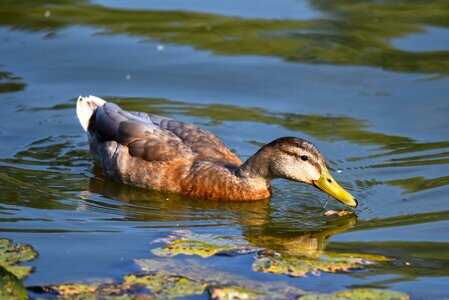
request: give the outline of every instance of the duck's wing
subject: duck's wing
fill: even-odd
[[[236,155],[226,148],[223,142],[217,137],[210,132],[194,125],[178,121],[162,116],[139,112],[133,112],[125,111],[115,104],[107,102],[95,111],[94,117],[88,131],[95,135],[98,140],[112,140],[128,147],[131,156],[140,157],[148,161],[167,161],[179,158],[220,161],[235,165],[240,165],[241,161]]]
[[[107,102],[103,105],[98,107],[91,118],[88,131],[95,138],[99,141],[115,141],[122,145],[128,147],[130,156],[139,157],[148,161],[169,161],[181,158],[192,160],[195,158],[195,154],[183,142],[180,138],[171,132],[160,127],[150,120],[128,112],[113,103]]]
[[[129,112],[132,114],[141,118],[149,121],[163,129],[164,129],[172,133],[182,140],[183,143],[193,151],[198,159],[205,160],[220,161],[236,165],[241,165],[241,160],[235,154],[228,149],[220,138],[210,132],[192,124],[186,123],[162,116],[140,112]]]

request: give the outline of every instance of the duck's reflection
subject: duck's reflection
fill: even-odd
[[[235,203],[214,201],[187,197],[179,194],[174,194],[138,188],[118,183],[103,176],[100,169],[94,168],[94,176],[90,181],[88,195],[85,200],[107,207],[115,204],[120,210],[121,220],[128,221],[148,222],[152,224],[159,222],[169,222],[173,224],[185,223],[187,227],[216,224],[240,226],[244,237],[252,246],[264,248],[289,254],[314,255],[320,255],[325,249],[329,238],[336,234],[344,232],[354,227],[357,219],[355,214],[351,214],[341,217],[332,216],[327,218],[322,212],[313,211],[313,225],[309,220],[305,220],[303,227],[296,219],[294,224],[274,213],[270,205],[270,201],[239,202]],[[118,201],[114,204],[111,204],[110,199]],[[323,217],[318,217],[319,213]]]
[[[316,229],[300,230],[302,229],[285,230],[273,228],[273,224],[267,223],[266,226],[243,226],[243,232],[245,238],[249,241],[251,245],[289,254],[294,255],[300,255],[319,256],[325,249],[329,238],[334,235],[344,232],[354,227],[357,219],[355,215],[351,214],[343,217],[328,218],[323,216],[324,222],[318,225]]]

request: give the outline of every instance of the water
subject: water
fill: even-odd
[[[230,259],[214,258],[209,260],[215,267],[254,279],[282,281],[309,291],[329,292],[356,287],[377,287],[402,291],[417,299],[439,299],[448,297],[449,258],[448,254],[449,206],[449,79],[449,47],[445,38],[449,29],[447,4],[441,3],[409,3],[368,1],[356,4],[351,1],[266,1],[264,6],[252,1],[225,2],[212,6],[204,1],[98,1],[94,2],[66,0],[42,2],[30,1],[0,1],[0,206],[1,236],[33,245],[39,253],[39,258],[29,264],[37,268],[25,281],[26,286],[109,278],[115,279],[137,270],[133,258],[152,258],[150,242],[180,228],[200,233],[241,236],[257,247],[268,241],[270,247],[287,249],[311,233],[322,238],[319,248],[331,251],[379,254],[395,258],[395,262],[374,266],[365,271],[298,278],[252,272],[250,256]],[[84,134],[75,116],[75,100],[79,94],[101,96],[126,108],[163,114],[202,126],[221,138],[245,160],[263,144],[281,136],[301,136],[314,142],[324,154],[335,178],[359,199],[360,206],[354,210],[356,217],[338,219],[323,216],[326,210],[343,208],[321,192],[305,185],[279,180],[274,182],[274,194],[270,201],[239,204],[204,201],[125,186],[104,177],[92,161]]]

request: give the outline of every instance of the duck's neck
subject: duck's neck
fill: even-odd
[[[247,159],[248,160],[239,167],[238,172],[239,176],[243,177],[250,180],[260,182],[261,184],[263,183],[269,188],[271,185],[271,181],[273,178],[270,168],[270,162],[272,158],[272,154],[269,148],[264,147]]]

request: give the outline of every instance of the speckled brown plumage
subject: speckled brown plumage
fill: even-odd
[[[146,113],[125,111],[115,104],[108,102],[96,97],[90,96],[85,98],[79,97],[77,104],[77,114],[83,128],[88,132],[90,147],[96,161],[103,169],[106,174],[124,183],[160,190],[188,194],[194,196],[234,201],[245,201],[265,199],[271,196],[271,179],[282,178],[313,184],[321,176],[322,170],[327,170],[322,156],[312,143],[293,137],[280,138],[263,147],[243,164],[239,158],[227,148],[221,140],[210,132],[193,125],[161,116]],[[311,159],[300,159],[306,156]]]
[[[256,200],[270,197],[270,190],[264,182],[261,186],[252,180],[236,176],[236,172],[242,163],[240,159],[226,147],[222,141],[210,132],[196,126],[165,117],[139,112],[129,112],[123,110],[113,103],[106,102],[105,104],[94,108],[88,124],[88,128],[90,147],[97,163],[101,165],[107,175],[115,178],[124,183],[166,191],[184,193],[194,196],[230,200]]]

